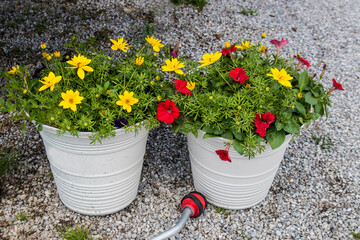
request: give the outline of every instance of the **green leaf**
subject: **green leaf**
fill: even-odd
[[[234,138],[232,133],[229,131],[227,131],[220,136],[222,137],[229,140],[233,140],[233,138]]]
[[[202,132],[203,131],[207,133],[214,133],[214,129],[209,126],[205,126],[202,128]]]
[[[180,132],[186,135],[186,134],[190,133],[191,129],[191,125],[189,124],[184,124],[186,125],[182,125],[180,129]]]
[[[278,131],[274,130],[275,131],[271,131],[267,132],[266,137],[266,138],[270,145],[272,149],[275,149],[279,147],[284,143],[285,139],[285,133],[282,129],[282,131]]]
[[[198,130],[196,128],[192,128],[191,132],[195,137],[196,139],[198,136]]]
[[[284,125],[285,124],[279,121],[275,121],[275,126],[277,131],[281,131],[279,130],[283,129]]]
[[[318,100],[315,98],[313,96],[311,92],[307,92],[305,95],[305,102],[309,103],[309,104],[313,105],[317,104]]]
[[[311,119],[316,120],[321,116],[320,114],[316,113],[310,113]]]
[[[26,127],[24,119],[22,122],[22,132],[25,133],[26,133]]]
[[[240,141],[244,139],[244,134],[241,132],[236,132],[234,131],[232,132],[236,139],[240,140]]]
[[[110,82],[108,80],[104,85],[104,90],[107,90],[110,84]]]
[[[219,137],[217,135],[213,135],[213,134],[206,133],[205,135],[204,133],[203,139],[215,137]]]
[[[258,136],[260,135],[255,135],[255,137],[254,137],[256,142],[258,143],[265,142],[265,138]]]
[[[298,118],[300,123],[303,124],[304,124],[304,119],[301,117]]]
[[[297,102],[295,104],[296,109],[300,112],[298,113],[300,113],[305,116],[306,116],[306,111],[304,107],[301,103]]]
[[[233,142],[233,146],[236,151],[240,154],[242,155],[244,152],[245,147],[244,149],[244,147],[239,140],[235,139]]]
[[[321,115],[324,115],[324,108],[322,104],[321,103],[317,103],[314,107],[315,112]]]
[[[308,84],[309,82],[309,76],[307,71],[305,69],[301,74],[299,78],[299,86],[300,92],[302,92]]]
[[[196,129],[201,129],[202,123],[200,121],[196,121],[194,125]]]
[[[179,119],[175,119],[175,121],[171,124],[172,126],[172,131],[175,133],[177,133],[180,129],[184,123],[184,120],[181,118],[177,118]]]
[[[223,130],[219,128],[217,128],[216,130],[215,128],[214,134],[217,135],[221,135],[223,132]]]
[[[284,130],[289,133],[294,134],[299,133],[300,131],[300,126],[293,120],[285,124]]]
[[[37,127],[37,128],[39,132],[42,131],[43,127],[42,123],[41,125],[40,123]]]
[[[282,111],[282,116],[287,119],[290,119],[292,115],[292,112],[289,108],[287,111],[286,109],[283,113]]]

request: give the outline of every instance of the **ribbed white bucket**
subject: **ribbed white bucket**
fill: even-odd
[[[215,151],[221,149],[225,149],[225,145],[229,140],[218,137],[203,139],[204,132],[199,131],[198,139],[192,134],[188,134],[188,147],[190,156],[193,178],[194,183],[196,190],[204,194],[209,202],[217,206],[229,209],[243,209],[251,207],[262,201],[266,196],[271,186],[278,169],[286,148],[291,139],[291,135],[287,135],[284,144],[276,149],[272,150],[270,146],[266,144],[266,150],[261,154],[250,160],[240,155],[231,147],[229,152],[232,162],[224,161],[219,158]]]
[[[42,137],[60,198],[67,207],[76,212],[88,215],[104,215],[114,213],[128,206],[136,198],[143,162],[143,157],[145,152],[147,137],[149,131],[143,128],[136,134],[132,132],[125,133],[125,129],[120,129],[116,130],[116,136],[109,139],[104,139],[102,143],[90,144],[91,140],[88,138],[92,133],[84,132],[80,132],[77,137],[67,133],[58,137],[56,131],[58,129],[48,126],[43,125],[43,129],[40,133]]]

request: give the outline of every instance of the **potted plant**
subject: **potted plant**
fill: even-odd
[[[238,209],[250,207],[263,200],[267,194],[292,135],[300,133],[301,127],[325,114],[327,116],[330,104],[329,93],[336,89],[343,90],[341,85],[333,79],[333,87],[328,91],[320,82],[324,76],[325,68],[318,78],[310,75],[306,68],[310,67],[310,63],[299,55],[286,59],[279,56],[281,49],[289,42],[283,39],[269,41],[277,47],[277,54],[270,55],[266,46],[260,44],[254,45],[249,41],[242,41],[239,45],[227,42],[221,51],[206,53],[199,62],[187,61],[188,73],[172,83],[174,92],[167,101],[167,111],[158,111],[158,119],[172,125],[174,132],[179,131],[188,135],[188,145],[191,162],[195,188],[204,194],[210,202],[218,206],[233,209]]]
[[[43,139],[46,151],[61,200],[71,209],[77,212],[90,215],[102,215],[115,212],[129,205],[136,196],[141,172],[148,131],[157,126],[156,111],[158,103],[164,95],[163,78],[162,73],[157,71],[158,55],[164,46],[160,40],[148,36],[143,44],[134,43],[132,47],[122,38],[109,40],[109,50],[101,51],[83,43],[78,43],[75,36],[66,47],[70,50],[66,53],[56,51],[51,54],[45,43],[41,45],[44,63],[41,68],[32,71],[26,67],[17,66],[1,75],[5,81],[6,97],[0,101],[1,111],[14,113],[14,120],[22,120],[25,131],[25,121],[31,121],[36,124]]]

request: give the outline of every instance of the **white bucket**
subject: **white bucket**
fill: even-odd
[[[266,196],[271,186],[280,164],[283,158],[286,147],[291,139],[291,135],[287,135],[285,141],[279,148],[272,150],[268,144],[265,145],[266,149],[263,153],[250,160],[242,156],[231,147],[229,153],[232,162],[224,161],[219,158],[215,151],[220,149],[224,149],[229,140],[219,137],[203,139],[204,132],[199,131],[197,139],[193,134],[188,134],[188,147],[190,156],[193,179],[196,190],[204,194],[209,202],[217,206],[229,209],[243,209],[251,207],[262,201]]]
[[[114,213],[128,206],[136,197],[141,174],[148,132],[143,126],[136,135],[132,132],[125,133],[125,129],[117,129],[115,137],[102,140],[102,143],[90,144],[89,136],[93,133],[85,132],[80,132],[77,137],[66,133],[60,136],[57,135],[57,129],[49,126],[44,125],[41,134],[61,201],[69,208],[74,211],[82,214],[91,215],[104,215]]]

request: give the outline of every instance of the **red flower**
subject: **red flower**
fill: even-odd
[[[256,128],[256,133],[258,133],[260,137],[265,137],[266,135],[266,130],[269,126],[275,119],[275,117],[272,113],[268,112],[267,113],[259,115],[260,114],[255,113],[255,118],[254,123]]]
[[[229,49],[231,53],[235,52],[237,49],[238,48],[234,46],[236,45],[231,45],[230,49]]]
[[[238,49],[234,46],[236,45],[230,45],[232,46],[228,49],[226,48],[222,49],[222,55],[225,55],[230,54],[236,51]]]
[[[277,55],[279,55],[279,53],[283,46],[284,46],[289,43],[286,39],[285,41],[282,37],[281,41],[280,41],[273,39],[269,42],[275,45],[277,49]]]
[[[302,58],[295,55],[293,57],[297,59],[299,62],[297,66],[297,69],[300,69],[303,65],[307,65],[305,66],[309,67],[311,66],[308,61]]]
[[[337,80],[333,79],[332,78],[333,84],[333,85],[329,90],[327,94],[329,94],[334,90],[344,90],[341,84],[335,81]]]
[[[187,81],[184,81],[180,79],[177,79],[174,81],[175,87],[179,92],[184,94],[187,95],[191,95],[192,93],[187,87]]]
[[[337,80],[333,79],[332,78],[333,84],[334,91],[335,90],[344,90],[341,84],[335,81]]]
[[[176,103],[170,100],[166,100],[165,102],[162,102],[158,104],[157,109],[157,118],[159,121],[163,121],[167,124],[169,124],[173,123],[175,119],[179,117],[180,112],[178,108],[176,107]]]
[[[218,156],[219,156],[221,160],[226,161],[232,162],[231,161],[231,159],[229,155],[229,150],[230,146],[229,144],[227,145],[225,150],[217,150],[215,151]]]
[[[243,69],[239,67],[235,69],[230,71],[229,73],[230,77],[232,77],[234,81],[240,82],[242,85],[248,78],[249,77],[245,74],[246,70],[244,69],[243,71]]]
[[[226,55],[230,53],[229,49],[225,48],[223,49],[222,49],[221,53],[223,54],[221,55]]]

